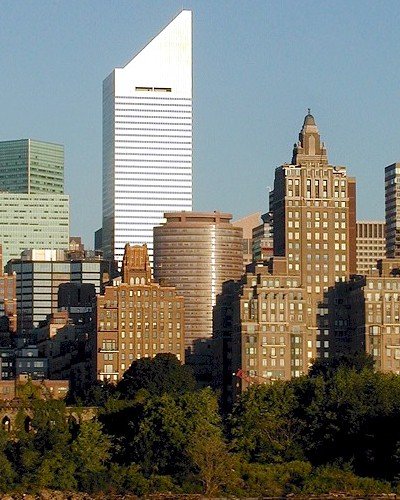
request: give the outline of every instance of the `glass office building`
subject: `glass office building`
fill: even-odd
[[[47,194],[33,195],[8,193],[0,192],[0,239],[3,249],[3,261],[5,265],[10,259],[19,258],[22,251],[27,249],[38,248],[67,249],[69,244],[69,195],[51,195]]]
[[[69,242],[69,196],[64,194],[64,149],[61,145],[27,139],[0,142],[0,242],[3,247],[3,263],[6,264],[11,258],[19,258],[23,250],[35,248],[67,249]]]
[[[63,194],[64,190],[64,149],[62,145],[27,139],[17,140],[0,142],[0,190],[14,193],[37,194],[42,193]]]

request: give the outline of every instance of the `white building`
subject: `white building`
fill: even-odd
[[[151,261],[153,252],[153,227],[163,222],[163,212],[192,210],[192,12],[184,9],[123,68],[116,68],[103,82],[103,249],[105,258],[113,257],[121,263],[125,244],[147,244]]]

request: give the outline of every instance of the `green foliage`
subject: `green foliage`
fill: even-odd
[[[376,373],[372,370],[369,358],[344,358],[317,363],[310,376],[251,388],[241,396],[223,427],[215,394],[209,389],[194,392],[194,386],[177,360],[167,356],[135,365],[119,387],[95,386],[91,397],[101,402],[99,421],[84,422],[75,426],[70,426],[64,403],[58,401],[24,400],[16,419],[17,432],[10,434],[0,431],[0,491],[5,492],[14,487],[23,491],[33,491],[41,488],[84,491],[90,494],[101,490],[106,495],[131,493],[141,497],[155,493],[195,493],[207,496],[250,497],[322,494],[334,492],[347,492],[361,497],[390,492],[392,486],[397,489],[400,476],[400,376]],[[33,416],[31,427],[26,419],[28,414]]]
[[[149,479],[148,483],[150,492],[155,493],[180,493],[181,489],[175,484],[171,476],[152,475]]]
[[[151,396],[159,396],[166,394],[177,396],[185,393],[194,391],[195,387],[195,380],[191,370],[187,365],[182,365],[175,355],[170,353],[166,354],[158,354],[153,358],[142,358],[133,362],[129,368],[124,374],[122,380],[118,383],[117,388],[125,398],[134,398],[138,391],[142,389],[146,390]]]
[[[32,403],[33,416],[32,423],[32,428],[34,432],[34,448],[42,454],[49,450],[58,449],[63,450],[67,445],[71,438],[65,408],[65,402],[55,400],[47,401],[37,400]]]
[[[365,370],[374,371],[374,360],[372,355],[366,354],[364,351],[351,354],[345,354],[329,358],[318,358],[313,364],[309,372],[309,378],[321,376],[326,379],[330,378],[335,375],[339,368],[349,369],[359,373]]]
[[[345,492],[352,495],[369,495],[381,493],[390,493],[391,489],[389,484],[369,478],[358,477],[352,472],[347,470],[343,470],[333,466],[325,466],[315,470],[308,478],[303,488],[303,493],[308,494],[325,494],[335,492]]]
[[[115,463],[112,463],[108,472],[108,484],[113,493],[119,494],[123,495],[127,493],[132,493],[138,496],[142,496],[148,493],[150,489],[150,485],[148,480],[143,475],[140,471],[140,466],[133,464],[126,466],[122,466]]]
[[[132,457],[133,461],[141,464],[146,474],[174,475],[188,473],[193,465],[187,453],[188,444],[192,439],[193,434],[199,429],[203,429],[212,426],[218,427],[221,423],[216,398],[210,390],[206,389],[195,393],[187,393],[178,398],[165,394],[160,397],[149,398],[145,403],[139,417],[131,443]]]
[[[5,452],[0,450],[0,492],[3,493],[8,491],[12,488],[13,484],[16,479],[16,475],[14,471],[11,463],[6,456]]]
[[[255,496],[259,497],[266,496],[281,497],[290,494],[294,494],[302,492],[304,485],[312,470],[311,464],[307,462],[295,461],[284,464],[266,465],[251,463],[243,463],[241,467],[241,474],[244,487],[240,496]]]
[[[69,453],[66,455],[58,451],[48,453],[43,459],[37,471],[37,475],[36,484],[42,488],[48,488],[58,490],[75,490],[77,487],[77,482],[75,478],[76,466]]]
[[[79,487],[87,491],[94,491],[101,488],[106,481],[106,464],[110,457],[111,440],[102,431],[102,425],[97,421],[89,421],[81,424],[77,437],[72,444],[71,448],[72,454],[72,459],[76,466],[76,476]]]
[[[296,411],[299,404],[293,386],[284,382],[280,382],[273,385],[263,385],[251,388],[244,393],[235,407],[229,422],[230,426],[232,442],[234,450],[240,453],[248,460],[263,463],[277,463],[304,458],[299,442],[299,435],[301,427],[296,416]]]
[[[187,448],[187,452],[197,469],[197,474],[203,485],[203,492],[205,496],[213,497],[223,493],[235,491],[239,487],[240,481],[238,470],[239,463],[236,457],[229,453],[226,443],[223,439],[220,427],[210,424],[206,421],[206,425],[199,425],[193,433]]]

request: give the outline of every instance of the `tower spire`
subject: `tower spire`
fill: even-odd
[[[319,132],[310,108],[308,108],[308,114],[305,116],[302,128],[299,134],[299,142],[294,146],[293,153],[292,164],[299,165],[309,162],[327,164],[328,162],[325,145],[321,142]]]

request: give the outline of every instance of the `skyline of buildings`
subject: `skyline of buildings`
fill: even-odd
[[[113,258],[121,263],[126,242],[134,244],[147,244],[151,263],[153,252],[153,227],[160,224],[164,217],[164,212],[180,210],[192,210],[192,12],[183,9],[176,17],[122,68],[116,68],[103,82],[103,210],[102,243],[105,258]]]
[[[69,258],[66,250],[41,250],[33,249],[22,253],[19,259],[12,259],[7,263],[6,268],[8,275],[16,275],[17,323],[19,331],[30,331],[34,327],[38,327],[40,323],[46,320],[48,316],[57,311],[59,286],[64,283],[89,283],[95,285],[95,292],[99,294],[104,290],[104,284],[110,280],[109,265],[102,257],[89,254],[78,259]]]
[[[169,352],[197,367],[198,380],[208,385],[214,349],[219,366],[214,366],[217,380],[224,384],[226,401],[231,403],[238,392],[256,381],[260,383],[305,375],[314,360],[355,348],[371,353],[381,369],[399,371],[400,338],[398,334],[399,266],[395,259],[384,259],[384,244],[388,257],[399,257],[400,163],[385,168],[386,224],[356,221],[356,183],[343,166],[331,165],[313,115],[308,109],[290,162],[275,168],[274,187],[261,210],[231,224],[231,214],[217,211],[192,213],[192,12],[183,10],[124,67],[115,69],[103,82],[103,224],[96,237],[105,255],[85,255],[79,238],[74,238],[70,256],[64,255],[70,243],[68,197],[63,194],[63,146],[29,140],[0,142],[0,240],[6,260],[19,249],[18,256],[7,263],[8,274],[16,277],[17,326],[20,334],[41,326],[44,357],[53,357],[54,374],[71,374],[71,359],[76,359],[77,371],[87,380],[118,381],[133,360]],[[80,309],[78,286],[75,299],[61,311],[58,290],[65,283],[94,284],[97,298],[90,325],[72,326],[74,310]],[[114,277],[109,260],[115,259],[122,265],[122,278]],[[70,342],[74,349],[64,357],[63,342]],[[360,269],[369,275],[360,279],[351,277]],[[15,229],[15,233],[1,235],[1,227]]]

